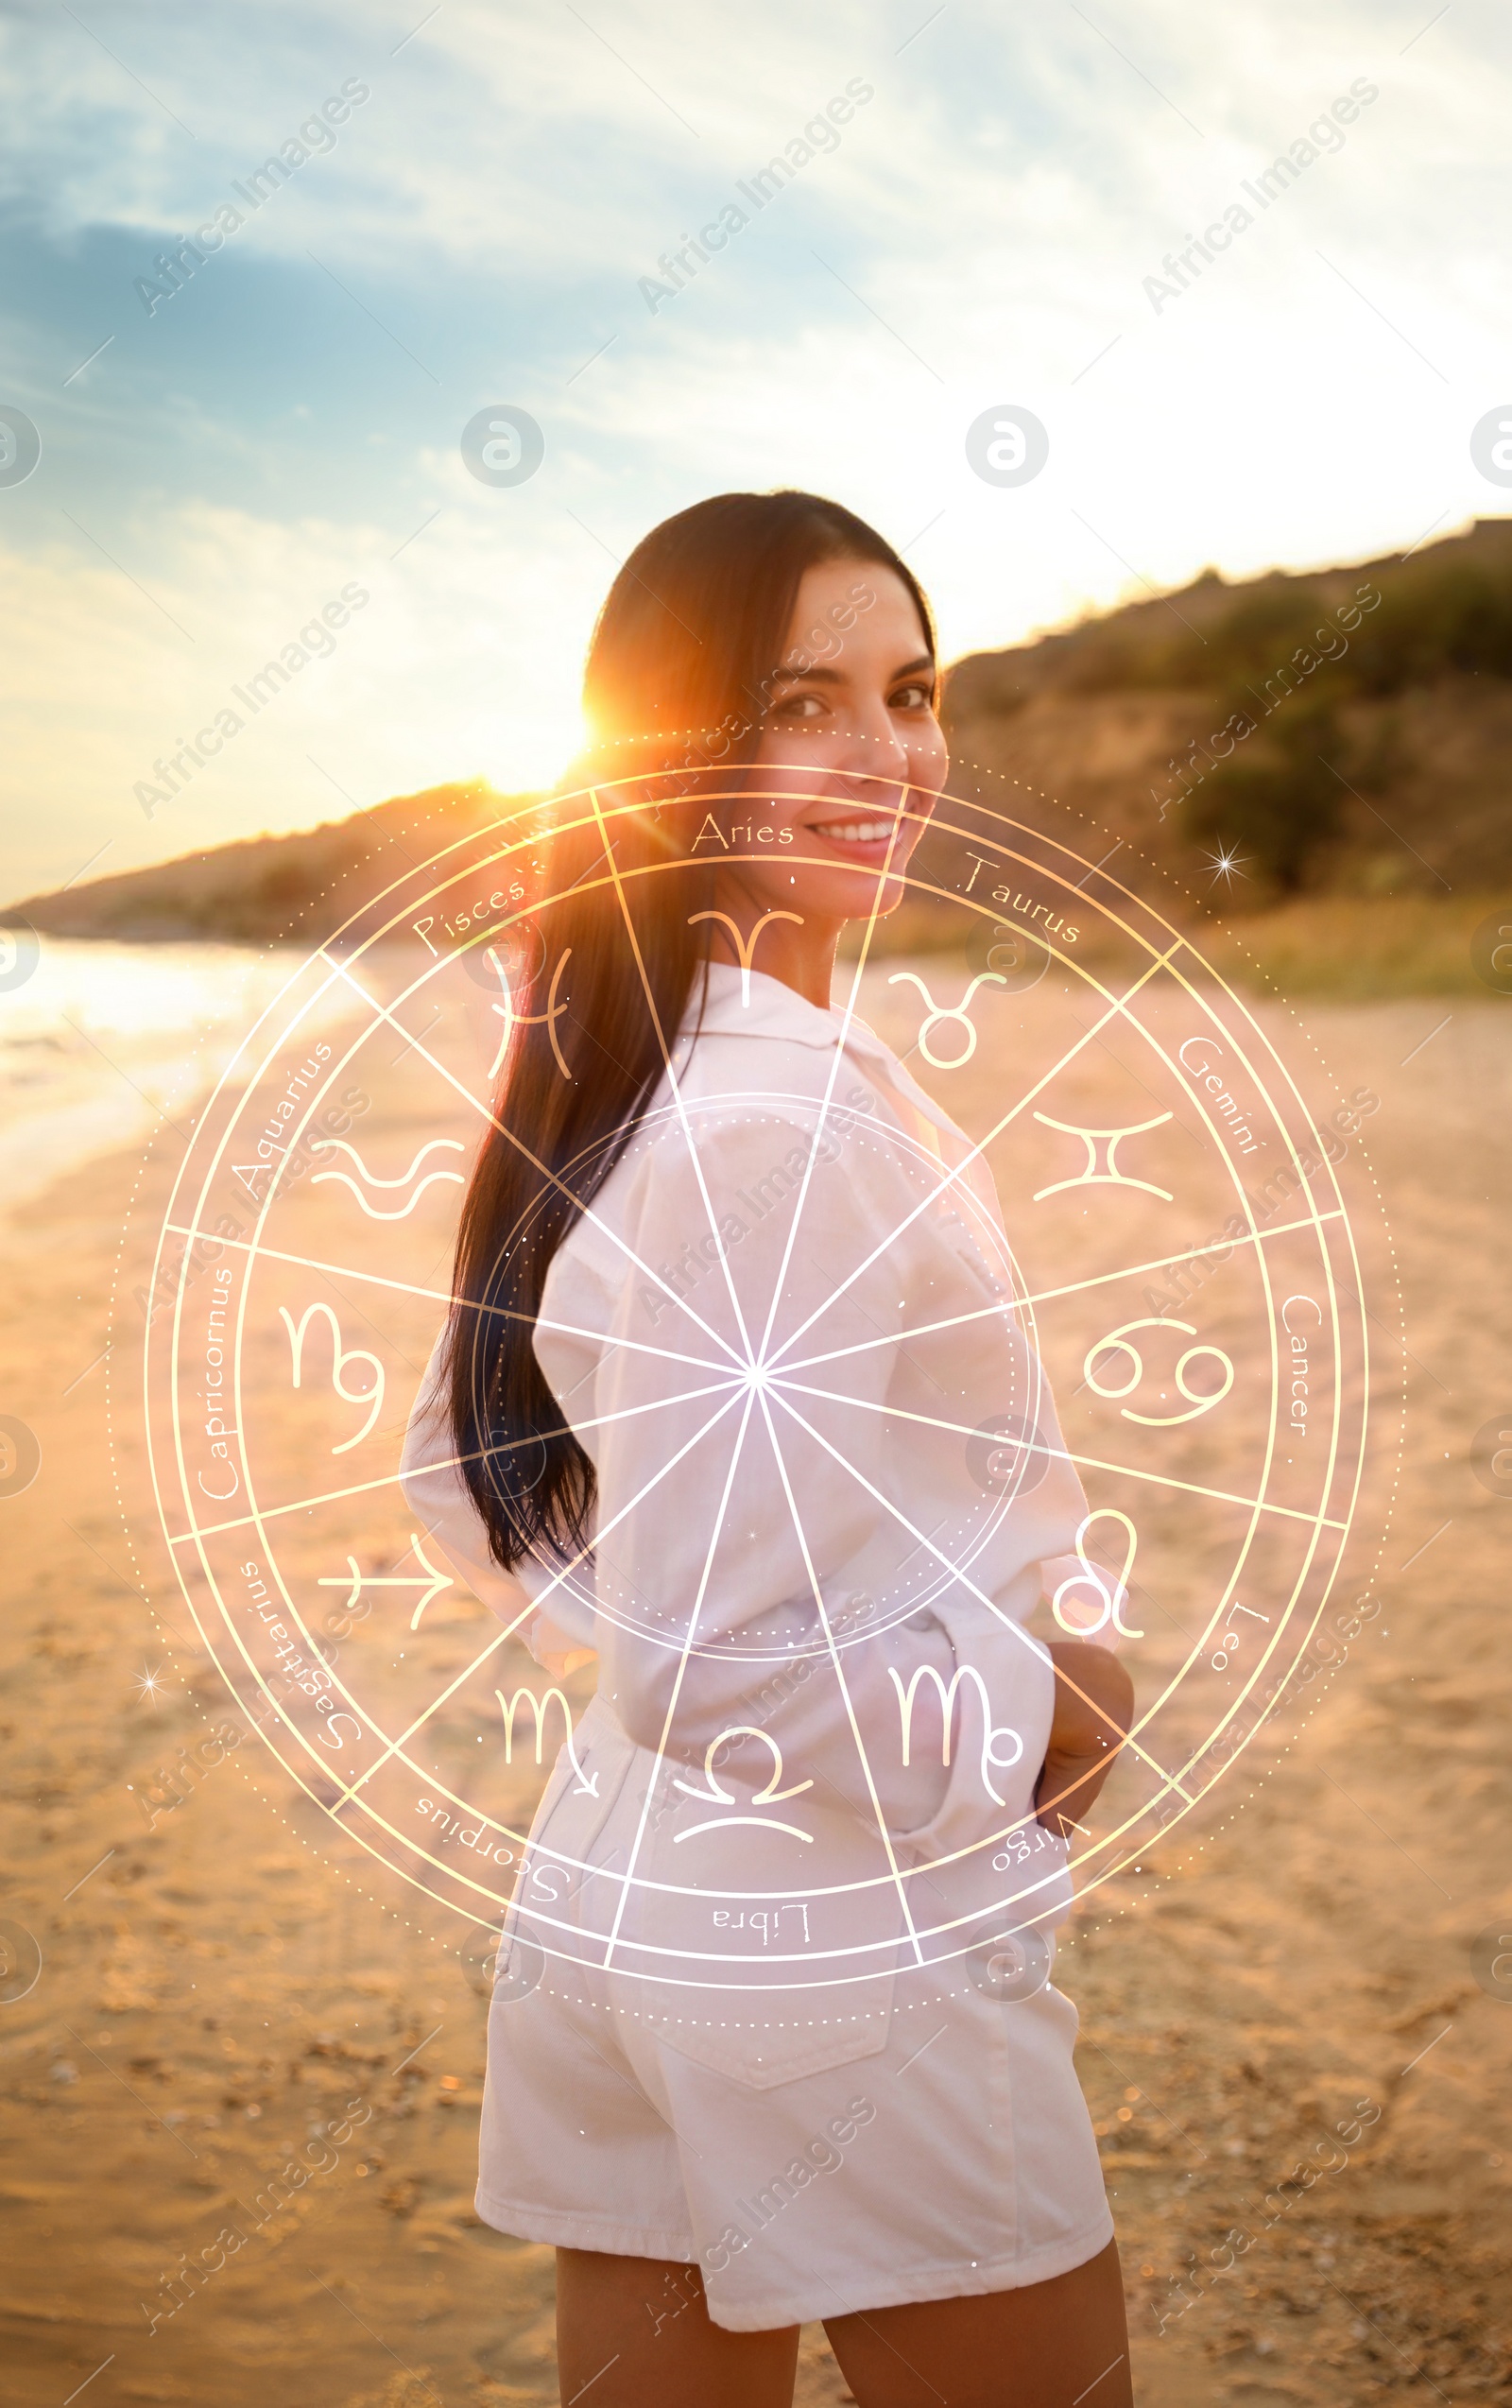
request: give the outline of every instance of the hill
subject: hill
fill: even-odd
[[[1431,898],[1456,903],[1512,886],[1512,520],[1504,519],[1356,566],[1228,583],[1211,569],[1184,590],[1126,605],[1022,645],[965,657],[947,673],[944,706],[955,792],[1039,819],[1056,803],[1069,816],[1068,839],[1092,860],[1125,848],[1130,877],[1141,855],[1227,913],[1321,897],[1398,901],[1424,912]],[[301,834],[239,843],[24,902],[0,916],[60,937],[318,940],[406,859],[423,860],[451,835],[535,798],[506,798],[476,783],[439,785]],[[899,942],[930,943],[930,914],[916,905],[890,933]]]
[[[1349,567],[1297,576],[1277,572],[1233,586],[1211,570],[1185,590],[1132,604],[1021,646],[966,657],[949,674],[945,701],[958,791],[976,779],[1012,809],[1013,783],[1057,800],[1198,888],[1226,853],[1240,858],[1226,905],[1313,891],[1363,895],[1496,888],[1512,881],[1512,520],[1484,521],[1435,544]]]
[[[319,942],[371,893],[401,872],[407,862],[422,862],[456,834],[526,804],[533,797],[502,797],[483,783],[442,785],[387,801],[310,831],[235,843],[23,902],[0,913],[0,926],[25,920],[50,936],[126,940],[198,939],[265,943],[285,938]]]

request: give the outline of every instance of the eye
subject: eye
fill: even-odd
[[[894,691],[889,699],[891,709],[907,711],[929,710],[933,708],[933,687],[919,680],[912,680]]]
[[[824,707],[821,697],[813,692],[791,695],[777,706],[772,715],[778,718],[791,721],[816,718],[822,714]]]

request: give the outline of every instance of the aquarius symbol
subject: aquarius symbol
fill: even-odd
[[[571,1709],[562,1692],[553,1685],[540,1700],[529,1688],[520,1687],[507,1702],[501,1689],[494,1691],[505,1719],[507,1763],[512,1763],[514,1716],[523,1700],[531,1706],[535,1718],[535,1762],[539,1766],[542,1761],[542,1737],[547,1711],[554,1700],[560,1708],[565,1727],[565,1748],[579,1784],[576,1793],[597,1797],[599,1776],[596,1772],[590,1778],[584,1774],[575,1748]]]
[[[1052,1605],[1057,1625],[1076,1639],[1087,1639],[1108,1624],[1119,1636],[1142,1638],[1145,1632],[1128,1626],[1122,1619],[1122,1608],[1127,1601],[1127,1588],[1137,1549],[1137,1535],[1132,1521],[1118,1508],[1103,1507],[1091,1512],[1079,1525],[1074,1555],[1080,1569],[1061,1581],[1053,1594]],[[1091,1563],[1085,1551],[1086,1537],[1093,1522],[1104,1518],[1118,1522],[1126,1535],[1126,1549],[1122,1569],[1116,1578]],[[1100,1600],[1096,1621],[1084,1625],[1068,1621],[1060,1604],[1068,1590],[1090,1587]]]
[[[410,1548],[428,1579],[389,1576],[371,1576],[362,1574],[353,1556],[347,1557],[351,1578],[350,1590],[342,1609],[349,1613],[355,1608],[365,1588],[420,1589],[424,1592],[418,1601],[409,1625],[412,1631],[418,1628],[424,1608],[443,1588],[452,1585],[452,1574],[435,1570],[423,1554],[420,1539],[413,1531],[410,1535]],[[341,1588],[343,1576],[322,1576],[316,1585]]]
[[[721,1786],[713,1767],[713,1759],[726,1742],[747,1735],[760,1740],[769,1748],[774,1763],[766,1786],[752,1796],[753,1806],[781,1802],[814,1786],[810,1779],[781,1790],[777,1786],[783,1770],[781,1748],[768,1731],[755,1727],[730,1727],[716,1735],[706,1750],[704,1771],[708,1788],[697,1788],[677,1778],[673,1785],[690,1797],[725,1806],[736,1805],[737,1799]],[[748,1824],[764,1830],[782,1831],[812,1845],[812,1835],[796,1826],[755,1815],[717,1816],[673,1834],[675,1845],[707,1831]]]
[[[1169,1110],[1143,1123],[1108,1129],[1064,1124],[1037,1110],[1033,1116],[1044,1125],[1081,1139],[1087,1146],[1087,1161],[1084,1170],[1072,1178],[1056,1182],[1035,1193],[1035,1202],[1077,1185],[1110,1184],[1141,1189],[1167,1201],[1173,1200],[1170,1192],[1144,1180],[1127,1177],[1118,1169],[1115,1159],[1118,1144],[1124,1137],[1152,1129],[1174,1118]],[[1097,1169],[1097,1145],[1100,1141],[1106,1147],[1103,1169]]]
[[[1173,1372],[1177,1389],[1192,1409],[1163,1417],[1147,1416],[1121,1404],[1121,1416],[1147,1427],[1169,1427],[1199,1418],[1228,1395],[1236,1373],[1231,1358],[1221,1349],[1209,1343],[1189,1348],[1179,1358]],[[1084,1359],[1084,1379],[1095,1394],[1106,1401],[1116,1401],[1132,1393],[1143,1376],[1143,1363],[1139,1350],[1130,1342],[1127,1333],[1148,1327],[1176,1329],[1195,1337],[1194,1326],[1156,1316],[1133,1320],[1096,1342]],[[1201,1354],[1216,1357],[1225,1374],[1223,1385],[1211,1392],[1191,1389],[1184,1375],[1189,1363]],[[1101,1385],[1095,1367],[1097,1358],[1109,1351],[1125,1355],[1133,1367],[1123,1385]]]
[[[748,940],[742,937],[738,924],[730,914],[716,910],[707,910],[690,916],[687,924],[691,926],[708,919],[720,921],[729,931],[741,971],[743,1008],[748,1008],[750,1000],[750,975],[755,947],[761,934],[771,921],[782,920],[803,925],[803,917],[792,911],[773,909],[763,916],[752,929]]]
[[[902,1762],[905,1767],[909,1765],[915,1696],[920,1680],[927,1677],[934,1681],[940,1701],[942,1716],[942,1764],[948,1767],[951,1762],[952,1727],[954,1697],[961,1681],[968,1678],[975,1684],[984,1718],[984,1733],[979,1772],[985,1790],[1000,1807],[1006,1804],[988,1779],[988,1766],[1004,1771],[1016,1765],[1023,1754],[1023,1740],[1009,1727],[993,1727],[987,1685],[973,1665],[958,1665],[948,1685],[934,1664],[918,1665],[910,1677],[906,1693],[897,1669],[887,1667],[899,1698],[902,1730]],[[996,1754],[993,1742],[1004,1736],[1012,1742],[1016,1753],[1005,1760]]]
[[[976,1049],[979,1033],[968,1015],[971,999],[979,987],[988,983],[1006,985],[1006,979],[999,973],[988,972],[975,975],[959,1006],[953,1007],[936,1006],[923,978],[912,971],[903,971],[889,976],[888,985],[910,981],[917,986],[929,1010],[919,1029],[917,1044],[925,1061],[936,1070],[948,1070],[962,1066],[971,1058]],[[961,1054],[951,1059],[942,1059],[930,1050],[929,1032],[936,1024],[958,1021],[966,1031],[966,1044]]]
[[[302,1349],[308,1325],[315,1316],[323,1316],[330,1324],[333,1343],[332,1385],[347,1403],[368,1405],[368,1414],[362,1428],[352,1437],[331,1448],[333,1453],[345,1453],[361,1442],[369,1433],[381,1408],[385,1385],[384,1367],[376,1356],[367,1350],[343,1350],[337,1315],[327,1303],[318,1302],[307,1307],[297,1326],[285,1306],[277,1308],[289,1334],[292,1353],[292,1386],[301,1386]],[[351,1392],[342,1383],[346,1365],[360,1361],[371,1365],[375,1378],[369,1390]]]
[[[392,1221],[409,1217],[423,1192],[431,1184],[442,1181],[463,1184],[461,1175],[448,1170],[434,1170],[419,1182],[405,1206],[392,1212],[379,1211],[369,1204],[351,1176],[342,1170],[329,1170],[316,1174],[311,1186],[335,1179],[349,1186],[366,1215],[378,1221]],[[430,1140],[419,1150],[406,1172],[395,1179],[381,1178],[369,1169],[356,1148],[340,1139],[324,1139],[321,1150],[339,1150],[349,1155],[357,1166],[363,1179],[369,1188],[390,1191],[404,1187],[431,1150],[465,1151],[459,1141],[441,1139]]]
[[[570,1007],[557,1001],[558,985],[573,948],[564,948],[552,975],[545,1012],[539,1015],[519,1015],[515,1011],[507,972],[494,947],[489,947],[486,955],[499,976],[504,1000],[491,1006],[492,1012],[502,1017],[504,1024],[496,1055],[488,1075],[490,1079],[496,1076],[505,1059],[515,1026],[547,1025],[550,1044],[562,1077],[571,1080],[573,1075],[557,1038],[556,1023]]]

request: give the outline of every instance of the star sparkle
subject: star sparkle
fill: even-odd
[[[1205,864],[1211,879],[1215,883],[1220,877],[1230,888],[1235,876],[1246,877],[1247,873],[1243,865],[1250,856],[1241,856],[1235,849],[1226,851],[1220,848],[1217,851],[1205,857]]]

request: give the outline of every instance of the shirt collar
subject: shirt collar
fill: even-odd
[[[852,1012],[848,1022],[843,1008],[821,1009],[783,983],[754,969],[746,973],[731,964],[711,960],[708,966],[708,989],[699,1016],[700,994],[696,983],[684,1032],[784,1040],[828,1050],[843,1041],[847,1051],[885,1057],[888,1050],[866,1023]]]

